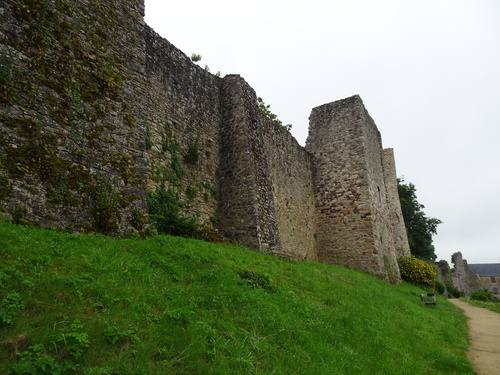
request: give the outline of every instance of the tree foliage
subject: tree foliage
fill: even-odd
[[[425,206],[419,203],[417,199],[415,186],[411,183],[406,184],[402,177],[398,181],[398,190],[402,212],[408,237],[409,244],[412,255],[425,258],[432,259],[436,259],[435,249],[432,243],[432,235],[437,234],[437,226],[442,223],[439,219],[427,217],[423,210]]]
[[[191,60],[194,62],[198,62],[201,61],[202,57],[203,56],[193,53],[191,56]]]
[[[263,115],[271,120],[277,124],[283,126],[286,130],[291,131],[292,125],[292,124],[283,125],[282,121],[278,119],[278,116],[270,111],[270,105],[267,105],[261,97],[257,97],[258,108],[259,110]]]

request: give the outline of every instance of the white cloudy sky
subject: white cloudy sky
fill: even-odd
[[[500,263],[500,0],[421,0],[417,1],[383,0],[257,0],[245,2],[222,0],[186,0],[180,1],[146,0],[146,23],[189,56],[194,53],[202,56],[201,66],[208,65],[212,73],[241,74],[285,124],[291,123],[293,134],[302,145],[306,141],[309,115],[313,107],[359,93],[382,134],[384,148],[394,148],[398,175],[415,184],[419,202],[425,205],[425,214],[443,221],[434,240],[438,258],[450,261],[451,254],[459,250],[470,263]]]

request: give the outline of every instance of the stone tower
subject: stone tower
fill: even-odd
[[[314,182],[316,194],[316,226],[318,261],[326,263],[344,265],[372,274],[395,283],[400,281],[399,269],[397,259],[399,255],[409,253],[408,242],[404,243],[401,226],[402,222],[394,223],[400,219],[401,207],[396,207],[397,185],[391,152],[384,154],[380,134],[374,122],[365,108],[359,95],[314,108],[310,117],[309,135],[306,144],[306,149],[313,154]],[[398,240],[395,239],[394,233],[398,233]],[[391,215],[394,210],[400,214]]]

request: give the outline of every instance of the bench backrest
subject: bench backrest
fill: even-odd
[[[424,294],[420,294],[421,301],[423,305],[436,305],[437,303],[436,298],[434,293],[428,293],[426,298]]]

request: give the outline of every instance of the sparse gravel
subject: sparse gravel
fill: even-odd
[[[464,311],[465,315],[468,317],[469,333],[471,342],[468,354],[469,359],[473,365],[478,375],[500,375],[500,314],[491,311],[483,308],[475,307],[465,302],[455,299],[450,299],[451,302]]]

